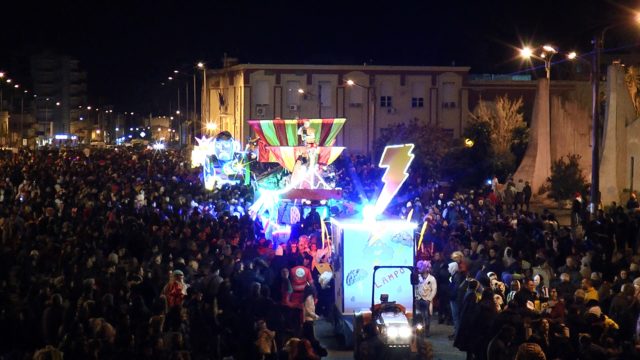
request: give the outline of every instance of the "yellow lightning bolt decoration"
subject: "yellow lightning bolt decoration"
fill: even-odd
[[[387,206],[396,194],[408,176],[407,171],[415,156],[412,152],[414,148],[414,144],[406,144],[402,145],[392,145],[385,147],[379,163],[379,168],[386,168],[386,171],[382,178],[384,185],[376,202],[375,207],[375,214],[379,215],[383,213]]]

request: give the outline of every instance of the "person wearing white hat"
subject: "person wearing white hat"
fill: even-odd
[[[167,302],[170,307],[181,305],[185,298],[187,294],[187,290],[188,286],[184,281],[184,273],[180,270],[176,270],[172,272],[172,276],[168,284],[164,287],[163,292],[167,299]]]
[[[418,261],[417,268],[419,275],[419,283],[416,287],[416,298],[420,312],[424,321],[424,334],[429,337],[430,322],[433,309],[433,300],[437,293],[437,282],[435,278],[431,273],[431,262],[427,260]]]

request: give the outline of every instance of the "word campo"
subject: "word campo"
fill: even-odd
[[[376,288],[380,288],[385,285],[398,278],[400,274],[404,274],[407,270],[403,268],[402,268],[395,270],[387,275],[378,280],[376,280],[375,285]]]

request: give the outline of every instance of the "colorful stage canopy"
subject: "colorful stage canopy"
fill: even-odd
[[[266,149],[268,150],[270,157],[267,162],[277,162],[289,171],[292,172],[294,168],[295,162],[298,156],[307,154],[308,148],[303,146],[289,147],[291,146],[280,146],[276,147],[272,146],[267,146]],[[317,147],[316,149],[318,157],[317,162],[321,165],[328,165],[334,162],[343,151],[345,147]]]
[[[304,121],[309,121],[311,127],[315,129],[316,139],[316,144],[318,144],[318,152],[319,158],[318,163],[323,164],[330,164],[338,157],[344,148],[334,148],[333,145],[346,120],[345,118],[330,118],[326,119],[286,119],[264,120],[249,120],[248,122],[259,138],[260,147],[259,156],[259,161],[264,162],[277,162],[289,170],[292,171],[295,160],[303,149],[298,132],[299,127],[303,126]]]
[[[297,133],[299,127],[303,126],[303,122],[307,120],[310,122],[310,126],[316,130],[316,143],[320,146],[332,146],[335,142],[336,137],[341,130],[346,120],[343,118],[331,118],[329,119],[303,119],[283,120],[279,119],[273,120],[249,120],[248,122],[258,137],[262,139],[270,146],[296,146],[301,145],[299,137]]]

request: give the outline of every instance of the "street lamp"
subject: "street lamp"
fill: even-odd
[[[536,55],[534,51],[531,47],[526,46],[520,50],[520,54],[522,58],[529,60],[533,58],[544,62],[546,74],[546,78],[550,80],[551,66],[551,61],[554,55],[558,53],[558,50],[553,46],[548,44],[541,47],[542,50],[539,55]]]
[[[203,78],[203,82],[201,96],[201,107],[200,126],[203,122],[208,123],[210,119],[209,118],[209,113],[208,108],[209,110],[208,91],[207,85],[206,68],[206,64],[202,62],[197,62],[197,68],[202,70]],[[195,123],[194,124],[194,133],[196,128]]]

